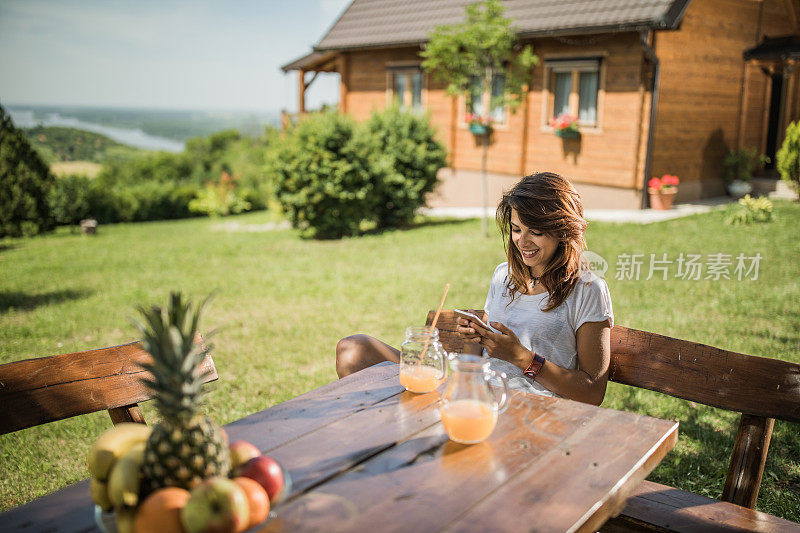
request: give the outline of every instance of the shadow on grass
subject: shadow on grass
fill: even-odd
[[[16,247],[15,245],[6,243],[0,243],[0,252],[2,252],[13,249]]]
[[[14,310],[22,310],[29,311],[39,307],[74,300],[82,299],[89,296],[93,293],[88,290],[77,290],[69,289],[44,293],[34,294],[17,291],[0,291],[0,313],[4,313]]]
[[[394,228],[369,228],[362,231],[359,235],[366,236],[379,235],[392,232],[414,230],[429,227],[464,225],[470,223],[473,219],[441,218],[427,218],[410,224],[405,226]],[[493,218],[491,222],[493,223]]]

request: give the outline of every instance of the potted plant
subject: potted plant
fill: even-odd
[[[731,196],[737,198],[743,197],[752,191],[751,179],[753,170],[757,167],[762,166],[770,161],[768,157],[764,155],[759,155],[755,148],[743,148],[729,151],[723,162],[725,171],[724,175],[727,193]]]
[[[562,138],[572,139],[579,137],[580,133],[578,127],[578,119],[574,115],[562,114],[549,120],[549,124],[554,130],[555,135]]]
[[[648,191],[650,199],[650,204],[653,209],[660,210],[669,210],[672,206],[677,189],[680,180],[677,176],[666,174],[660,178],[654,176],[648,183]]]
[[[469,113],[465,114],[465,120],[471,133],[478,135],[483,135],[491,131],[494,120],[492,117]]]

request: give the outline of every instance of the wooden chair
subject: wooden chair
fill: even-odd
[[[798,423],[800,419],[800,365],[793,363],[728,351],[705,345],[615,325],[611,332],[611,361],[608,380],[739,413],[740,420],[721,501],[708,498],[647,481],[643,482],[620,515],[605,526],[602,531],[654,530],[703,531],[711,529],[738,530],[779,530],[800,528],[798,524],[753,510],[759,491],[775,419]],[[441,341],[447,351],[461,351],[465,343],[455,329],[457,317],[453,311],[442,311],[437,323]],[[428,313],[427,324],[431,324],[435,311]],[[485,317],[484,311],[478,311],[478,316]]]
[[[113,423],[130,422],[146,423],[137,403],[154,398],[153,394],[139,379],[147,373],[139,365],[152,359],[139,342],[127,344],[99,349],[25,360],[0,365],[0,434],[3,434],[78,415],[107,410]],[[201,366],[203,371],[209,371],[206,382],[218,379],[217,371],[209,353]],[[202,344],[204,340],[198,335],[196,341]]]

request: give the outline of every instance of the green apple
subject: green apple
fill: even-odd
[[[254,445],[246,441],[241,440],[231,443],[229,447],[231,462],[231,472],[233,472],[240,466],[244,464],[251,459],[261,456],[261,451]]]
[[[249,510],[247,497],[243,489],[236,483],[230,479],[219,477],[215,477],[204,480],[192,490],[188,501],[181,511],[181,522],[187,533],[215,533],[228,532],[233,533],[246,530],[249,520]]]

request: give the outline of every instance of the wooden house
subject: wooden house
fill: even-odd
[[[729,149],[753,147],[773,158],[789,122],[800,118],[800,0],[505,0],[504,5],[520,40],[531,44],[541,63],[534,69],[530,90],[520,109],[513,114],[504,109],[490,110],[497,120],[488,152],[490,205],[521,176],[540,170],[555,171],[570,178],[583,196],[586,207],[635,208],[646,206],[646,180],[669,173],[681,177],[677,202],[724,194],[723,159]],[[462,21],[467,0],[354,0],[316,45],[313,53],[284,66],[284,72],[299,70],[299,108],[302,113],[309,72],[338,72],[341,78],[339,108],[359,120],[395,101],[410,109],[427,111],[449,153],[449,168],[442,171],[443,182],[428,202],[433,206],[480,206],[481,147],[463,120],[467,111],[463,99],[446,96],[442,84],[420,69],[420,54],[433,27]],[[581,134],[577,140],[556,137],[548,119],[565,111],[578,116]]]

